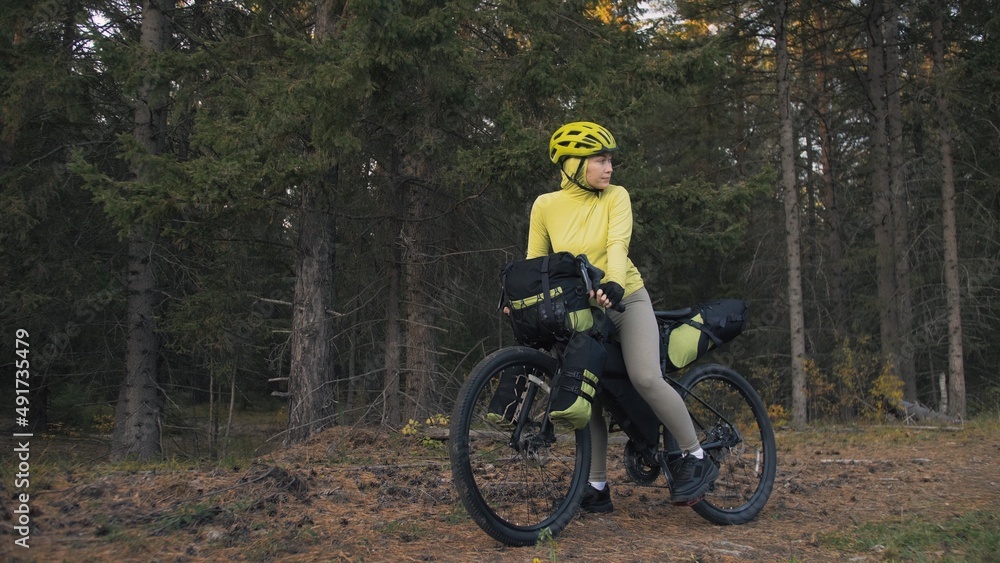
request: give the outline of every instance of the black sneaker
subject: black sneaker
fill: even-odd
[[[691,455],[686,455],[679,460],[673,473],[673,486],[670,501],[676,504],[692,504],[700,500],[712,486],[719,473],[719,469],[707,452],[701,460]]]
[[[606,484],[602,490],[598,490],[589,484],[582,497],[580,508],[585,512],[598,513],[609,513],[613,511],[613,505],[610,496],[610,486]]]

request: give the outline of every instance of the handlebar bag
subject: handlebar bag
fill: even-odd
[[[699,304],[692,308],[691,318],[674,321],[662,326],[663,338],[666,349],[661,351],[666,363],[667,371],[672,372],[687,366],[713,349],[735,338],[744,331],[748,315],[748,307],[745,301],[734,299],[723,299]]]
[[[568,342],[574,332],[590,330],[594,325],[594,319],[590,307],[589,294],[580,261],[572,253],[560,252],[546,256],[509,262],[501,268],[501,307],[506,306],[510,309],[510,320],[515,338],[520,344],[536,348],[549,348],[558,342]]]

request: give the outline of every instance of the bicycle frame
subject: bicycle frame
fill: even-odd
[[[684,453],[678,449],[667,449],[669,432],[663,425],[638,393],[625,373],[616,373],[601,380],[616,379],[619,386],[624,386],[628,394],[627,400],[623,401],[603,386],[599,387],[596,397],[610,415],[609,432],[622,431],[636,446],[646,462],[654,466],[659,465],[658,456],[664,456],[671,462],[681,457]],[[728,440],[717,440],[701,444],[706,452],[737,445],[742,439],[735,425],[711,405],[673,377],[663,374],[663,378],[684,398],[691,397],[723,421],[728,430],[733,433]],[[509,446],[520,452],[528,447],[529,443],[521,444],[521,436],[528,419],[529,408],[522,408],[510,438]],[[540,387],[548,387],[547,383],[534,376],[530,376],[527,390],[523,401],[525,405],[532,405]],[[541,430],[534,436],[550,436],[551,421],[547,416],[543,419]],[[669,487],[673,487],[673,477],[668,470],[665,474]],[[631,413],[646,413],[644,421],[637,420]],[[650,443],[650,437],[654,432],[656,436],[655,443]],[[620,353],[616,348],[610,348],[609,354]],[[553,354],[558,360],[560,354]]]

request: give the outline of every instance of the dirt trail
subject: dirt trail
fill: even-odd
[[[465,516],[452,489],[445,448],[431,440],[360,430],[334,429],[301,446],[272,453],[244,467],[113,472],[85,466],[41,473],[33,483],[43,489],[32,494],[32,521],[35,526],[29,551],[13,545],[10,484],[4,482],[0,559],[16,561],[200,561],[237,560],[284,561],[533,561],[639,561],[688,560],[711,561],[875,561],[883,558],[878,549],[860,553],[839,551],[826,534],[852,531],[856,526],[914,516],[938,523],[975,510],[1000,514],[1000,442],[994,423],[991,428],[971,426],[959,431],[894,428],[841,428],[778,433],[779,468],[774,494],[760,519],[739,527],[716,527],[689,510],[668,505],[665,489],[627,484],[618,454],[609,461],[616,510],[610,515],[581,515],[553,542],[530,548],[507,548],[490,539]],[[947,544],[927,558],[955,556]]]

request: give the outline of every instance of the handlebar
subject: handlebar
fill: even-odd
[[[580,268],[581,276],[584,281],[586,290],[588,294],[594,292],[604,276],[604,272],[589,262],[588,257],[584,254],[579,254],[577,260]],[[624,304],[620,302],[610,308],[619,312],[624,312],[625,308]]]

